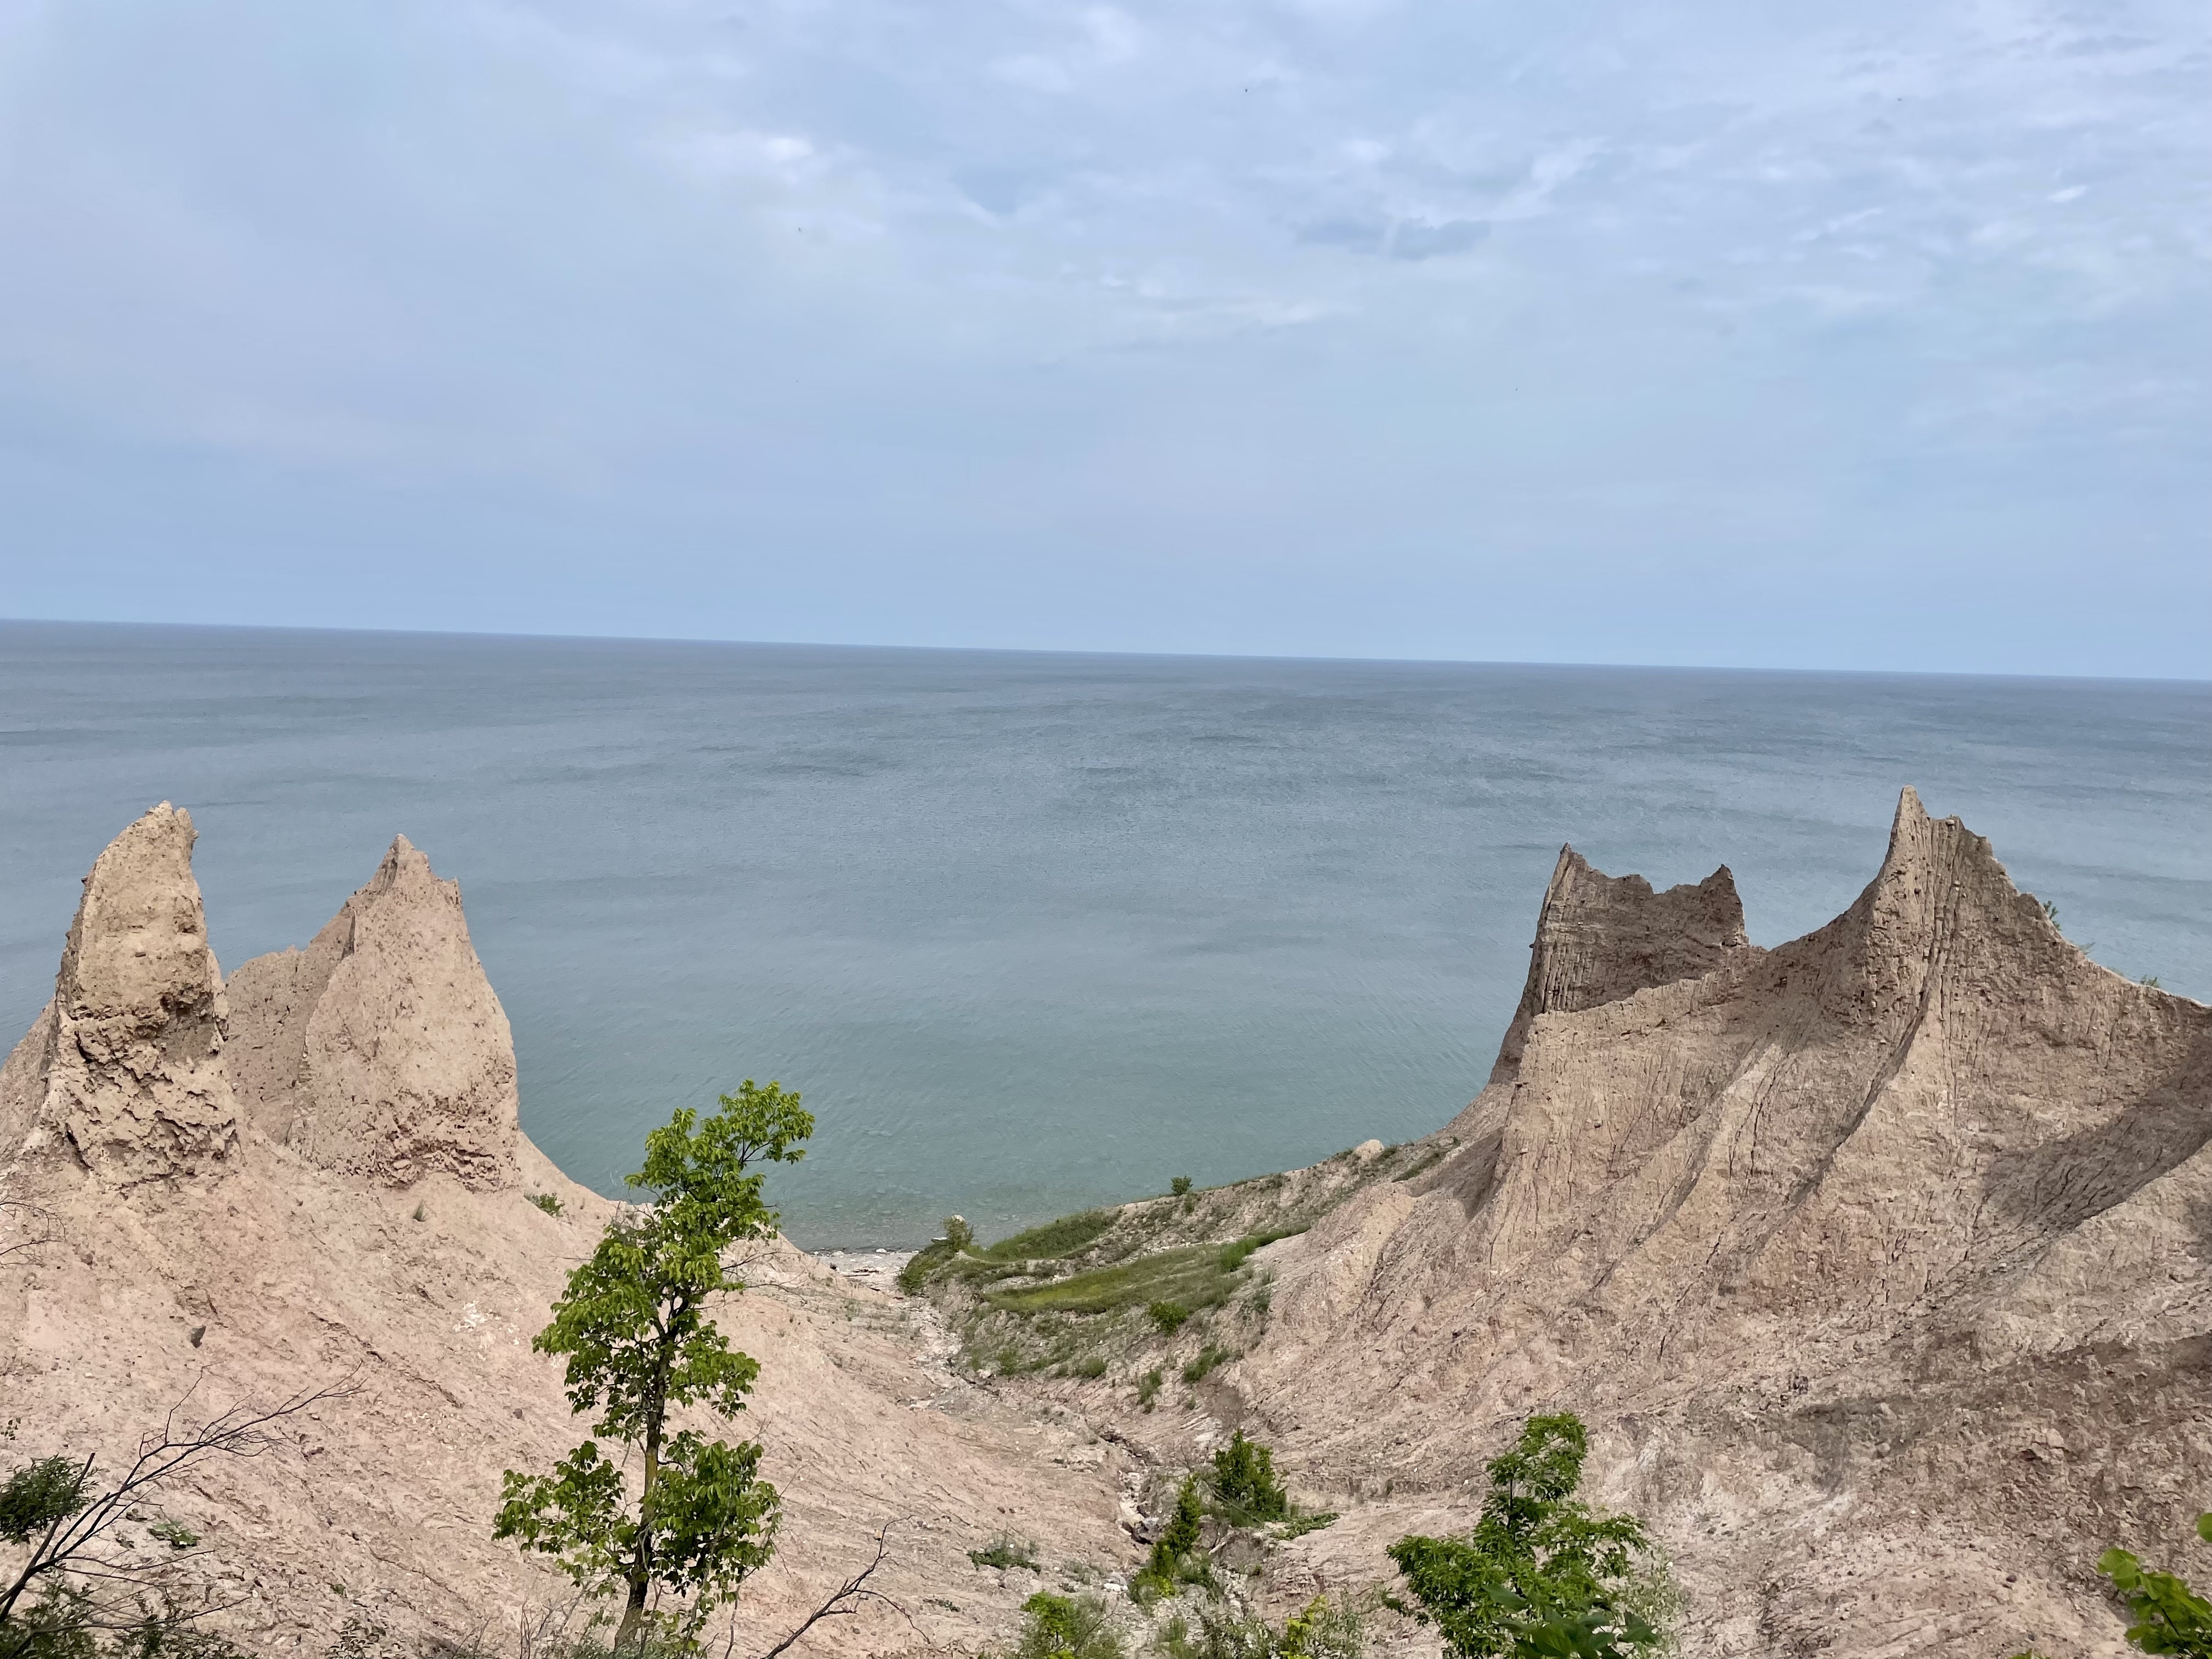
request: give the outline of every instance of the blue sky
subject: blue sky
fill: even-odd
[[[1170,651],[2212,676],[2212,9],[2197,0],[1868,0],[1860,6],[1192,0],[1173,4],[778,0],[386,3],[0,0],[0,613],[33,616]]]

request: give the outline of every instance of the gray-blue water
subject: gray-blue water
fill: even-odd
[[[793,1234],[809,1244],[912,1242],[956,1208],[990,1232],[1192,1175],[1204,1183],[1303,1163],[1368,1137],[1405,1138],[1442,1123],[1474,1093],[1517,995],[1538,902],[1560,842],[1664,886],[1732,865],[1756,940],[1772,944],[1828,920],[1876,869],[1898,786],[1916,783],[1935,813],[1960,813],[2100,961],[2200,998],[2212,994],[2212,685],[1474,665],[1135,658],[0,623],[0,1026],[19,1032],[46,998],[84,869],[118,828],[164,797],[191,809],[214,945],[225,965],[310,937],[403,830],[462,885],[473,937],[515,1029],[526,1129],[575,1176],[613,1191],[649,1124],[750,1076],[800,1087],[820,1120],[813,1153],[774,1186]]]

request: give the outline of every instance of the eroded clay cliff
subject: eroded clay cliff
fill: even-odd
[[[1638,990],[1708,972],[1737,954],[1750,950],[1732,874],[1724,865],[1703,881],[1656,892],[1640,875],[1611,878],[1595,870],[1571,846],[1563,847],[1540,908],[1524,992],[1501,1045],[1490,1081],[1509,1079],[1520,1064],[1530,1025],[1541,1013],[1577,1012],[1620,1000]]]
[[[2109,1543],[2178,1553],[2212,1485],[2212,1009],[2107,972],[2064,939],[1957,819],[1931,820],[1907,790],[1879,874],[1846,913],[1815,933],[1764,953],[1717,940],[1716,915],[1681,903],[1681,951],[1670,957],[1650,906],[1629,906],[1633,959],[1657,963],[1639,988],[1579,1006],[1537,996],[1520,1055],[1451,1127],[1451,1153],[1419,1180],[1366,1192],[1281,1252],[1275,1327],[1233,1379],[1251,1407],[1314,1476],[1449,1499],[1528,1411],[1572,1407],[1592,1421],[1606,1495],[1657,1521],[1690,1588],[1695,1650],[1719,1654],[2077,1651],[2113,1643],[2118,1628],[2088,1569]],[[1340,1552],[1398,1523],[1378,1514],[1328,1543]],[[1604,910],[1586,953],[1606,955]]]
[[[457,894],[404,839],[309,947],[247,964],[227,1006],[191,872],[191,820],[164,805],[127,829],[95,863],[64,950],[55,997],[0,1077],[0,1395],[16,1433],[9,1460],[58,1453],[127,1464],[144,1429],[345,1382],[352,1390],[285,1422],[284,1443],[253,1458],[214,1461],[122,1529],[141,1551],[167,1551],[143,1527],[167,1513],[204,1540],[181,1565],[224,1607],[214,1622],[254,1655],[321,1655],[349,1618],[387,1626],[395,1651],[507,1650],[574,1597],[563,1581],[489,1535],[503,1468],[545,1469],[590,1432],[562,1398],[561,1366],[530,1347],[570,1268],[591,1251],[612,1206],[562,1176],[515,1127],[514,1058],[506,1023],[470,945]],[[876,1530],[889,1523],[890,1558],[873,1581],[897,1600],[815,1627],[814,1654],[977,1647],[1002,1635],[1036,1578],[981,1571],[967,1557],[1003,1528],[1036,1540],[1048,1559],[1115,1563],[1134,1553],[1119,1524],[1115,1453],[1073,1425],[1010,1413],[950,1371],[926,1321],[774,1240],[743,1268],[752,1288],[716,1312],[726,1334],[761,1363],[759,1383],[733,1437],[758,1437],[786,1510],[777,1559],[749,1584],[730,1638],[738,1651],[763,1651],[873,1553]]]

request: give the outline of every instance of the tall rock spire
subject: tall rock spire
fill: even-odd
[[[122,831],[94,864],[67,939],[52,1000],[0,1073],[0,1150],[55,1136],[88,1170],[123,1185],[199,1172],[225,1158],[237,1140],[236,1108],[222,1060],[226,1010],[220,971],[207,939],[203,904],[190,862],[196,834],[188,814],[163,802]]]
[[[519,1102],[511,1029],[471,942],[457,883],[437,878],[424,854],[398,836],[374,875],[307,946],[250,960],[230,980],[232,1075],[245,1109],[263,1133],[323,1167],[400,1187],[439,1170],[480,1189],[519,1182]]]

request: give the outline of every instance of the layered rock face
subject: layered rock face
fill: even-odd
[[[264,1134],[323,1167],[399,1187],[438,1170],[480,1190],[511,1187],[518,1182],[519,1106],[511,1029],[471,943],[457,884],[436,878],[426,856],[398,836],[376,872],[306,947],[252,959],[230,981],[230,1069],[241,1105]]]
[[[1655,907],[1691,889],[1626,907],[1631,960],[1654,964],[1640,988],[1578,1006],[1549,991],[1540,931],[1521,1054],[1449,1129],[1455,1150],[1423,1180],[1364,1195],[1314,1230],[1280,1268],[1276,1327],[1241,1377],[1251,1402],[1314,1470],[1436,1491],[1470,1477],[1528,1411],[1572,1407],[1592,1421],[1608,1496],[1656,1520],[1691,1588],[1697,1650],[1718,1653],[2070,1650],[2117,1633],[2087,1569],[2108,1543],[2178,1553],[2212,1496],[2212,1009],[2110,974],[2064,940],[1963,824],[1930,819],[1906,791],[1880,874],[1826,928],[1765,953],[1714,941],[1720,908],[1678,901],[1683,937],[1671,958]],[[1607,957],[1603,907],[1584,956]]]
[[[1679,885],[1659,894],[1639,875],[1610,878],[1595,870],[1570,845],[1562,850],[1540,908],[1527,982],[1491,1075],[1493,1083],[1509,1079],[1518,1070],[1530,1025],[1541,1013],[1577,1012],[1626,998],[1635,992],[1706,972],[1749,949],[1740,900],[1726,865],[1699,884]]]
[[[226,1009],[219,967],[208,944],[203,905],[190,863],[195,833],[189,815],[163,802],[124,830],[94,864],[67,939],[52,1000],[0,1071],[0,1148],[11,1152],[27,1138],[56,1137],[88,1170],[109,1182],[124,1185],[200,1173],[225,1158],[237,1142],[236,1108],[222,1056]]]

